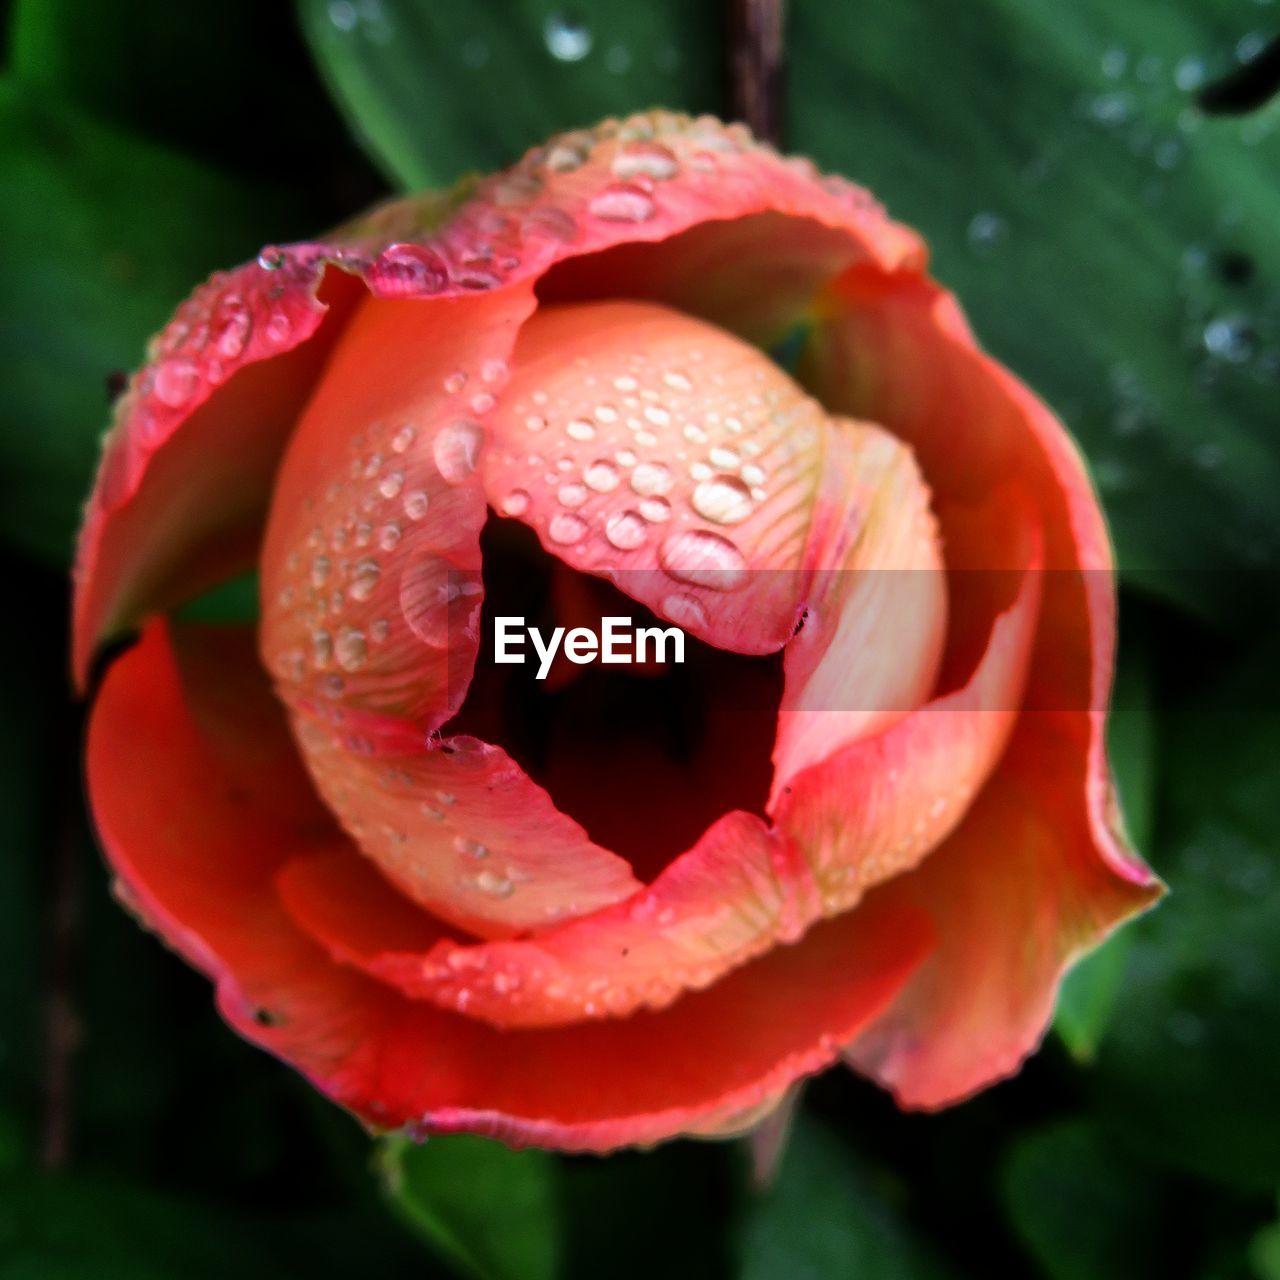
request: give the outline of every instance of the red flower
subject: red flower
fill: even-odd
[[[81,679],[102,639],[142,621],[142,639],[109,667],[92,714],[87,766],[94,814],[123,897],[147,924],[216,982],[223,1016],[372,1125],[595,1149],[744,1127],[798,1079],[842,1055],[912,1106],[939,1107],[1013,1071],[1043,1033],[1063,967],[1160,890],[1118,830],[1102,740],[1115,634],[1108,537],[1077,453],[1048,409],[976,346],[954,301],[925,275],[925,247],[857,188],[772,153],[738,128],[657,113],[554,139],[511,170],[450,195],[394,202],[321,242],[278,249],[199,288],[157,340],[119,409],[80,536],[74,644]],[[673,705],[660,666],[614,679],[655,693],[607,705],[561,660],[517,733],[508,681],[480,640],[483,595],[528,588],[540,574],[562,625],[636,604],[687,630],[705,661],[684,689],[705,717],[677,760],[629,715]],[[164,620],[165,609],[256,563],[262,579],[257,630]],[[761,352],[791,334],[801,346],[794,380]]]

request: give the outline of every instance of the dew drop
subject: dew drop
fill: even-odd
[[[613,385],[616,390],[625,394],[634,392],[638,389],[639,385],[638,381],[633,377],[629,375],[620,375],[613,380]]]
[[[671,420],[671,414],[661,406],[649,404],[643,410],[643,417],[652,425],[661,427],[669,425]]]
[[[363,664],[367,653],[365,636],[363,632],[353,627],[345,626],[338,631],[334,648],[335,656],[340,667],[349,672],[357,671]]]
[[[630,486],[635,493],[642,496],[657,496],[669,492],[674,482],[671,472],[665,464],[656,462],[638,464],[631,473]]]
[[[557,498],[561,505],[567,508],[578,508],[587,501],[589,494],[586,486],[576,482],[562,484],[557,491]]]
[[[380,530],[378,541],[380,547],[384,550],[391,550],[399,543],[401,536],[401,527],[397,522],[391,521]]]
[[[348,590],[351,598],[357,601],[367,600],[376,588],[380,578],[380,568],[377,560],[367,556],[356,563],[352,580]]]
[[[704,480],[695,487],[691,500],[693,508],[705,518],[719,524],[736,524],[747,518],[753,509],[752,499],[749,487],[737,477],[721,474]]]
[[[648,527],[641,513],[631,510],[611,514],[606,523],[606,539],[618,550],[634,550],[645,542],[648,532]]]
[[[658,497],[643,498],[639,504],[639,511],[646,520],[652,523],[663,523],[670,519],[671,511],[670,505],[665,498]]]
[[[746,570],[745,558],[735,544],[721,536],[704,530],[683,530],[669,536],[660,547],[659,560],[664,570],[675,580],[716,590],[733,590],[742,584]]]
[[[548,535],[552,542],[562,545],[571,545],[580,542],[587,532],[588,527],[585,520],[569,511],[555,514],[548,525]]]
[[[400,492],[404,483],[404,471],[396,469],[387,473],[381,480],[378,487],[380,494],[387,499],[395,498]]]
[[[627,223],[641,223],[650,220],[656,212],[653,200],[643,189],[635,185],[618,183],[604,188],[591,199],[588,206],[590,212],[601,221]]]
[[[514,890],[514,883],[509,877],[487,870],[480,873],[476,878],[476,885],[481,891],[490,896],[500,899],[510,897]]]
[[[679,371],[668,371],[663,374],[662,380],[668,387],[681,392],[693,392],[693,383],[686,375]]]
[[[618,464],[626,468],[634,466],[637,460],[637,456],[631,449],[620,449],[615,455]]]
[[[198,380],[198,371],[194,362],[185,356],[163,361],[155,372],[153,389],[156,397],[163,403],[172,408],[179,408],[187,403],[195,391]]]
[[[221,355],[227,359],[235,359],[241,354],[247,342],[252,323],[250,311],[246,304],[233,293],[223,297],[215,309],[211,321],[210,338]]]
[[[611,166],[615,176],[624,180],[644,177],[660,181],[673,178],[679,173],[679,162],[670,149],[657,142],[637,142],[624,145],[617,153]]]
[[[589,465],[585,470],[583,478],[588,488],[601,493],[609,492],[616,488],[621,481],[616,468],[612,463],[606,460],[597,460]]]
[[[488,846],[472,838],[464,836],[457,836],[454,841],[455,850],[466,856],[477,860],[487,858],[490,853]]]
[[[331,567],[331,562],[328,556],[319,555],[313,558],[309,575],[312,586],[318,589],[324,586],[328,578]]]
[[[392,436],[391,447],[394,452],[403,453],[407,451],[416,438],[417,434],[416,428],[411,424],[405,424]]]
[[[711,448],[708,456],[711,463],[718,467],[726,469],[734,469],[740,466],[741,460],[738,454],[733,450],[720,446]]]
[[[660,611],[663,616],[678,626],[692,630],[697,630],[705,627],[707,620],[707,613],[701,602],[691,595],[683,594],[673,594],[665,597],[661,604]]]
[[[414,490],[405,495],[403,504],[405,515],[412,520],[419,520],[425,515],[429,505],[429,496],[424,490]]]
[[[459,484],[468,478],[475,470],[482,440],[482,431],[476,424],[466,421],[459,421],[443,427],[436,436],[433,445],[433,458],[440,475],[448,484]]]
[[[465,371],[457,370],[445,377],[442,385],[447,394],[455,394],[463,389],[468,379]]]
[[[578,441],[588,441],[594,439],[596,432],[595,426],[589,421],[584,418],[577,418],[570,421],[566,427],[566,434],[571,438]]]
[[[483,589],[477,573],[456,568],[440,558],[428,557],[410,564],[401,575],[399,591],[400,606],[409,627],[419,639],[434,647],[446,648],[454,636],[472,633],[480,610]]]
[[[522,489],[513,489],[503,500],[501,506],[502,515],[517,517],[527,512],[531,502],[531,498],[528,492]]]
[[[576,62],[586,57],[592,48],[593,36],[589,28],[579,20],[562,13],[549,15],[544,24],[543,35],[546,48],[553,58],[565,62]]]
[[[389,245],[373,262],[370,268],[370,279],[382,296],[403,296],[438,293],[448,284],[448,270],[444,261],[435,251],[424,246],[406,243]]]
[[[766,472],[758,465],[749,463],[743,466],[740,473],[743,480],[748,484],[754,486],[762,484],[766,478]]]

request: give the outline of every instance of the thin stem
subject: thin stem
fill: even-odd
[[[732,114],[747,124],[760,139],[781,146],[783,131],[784,43],[786,0],[728,0],[729,71]]]

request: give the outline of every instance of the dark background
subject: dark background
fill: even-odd
[[[938,274],[960,292],[981,338],[1050,400],[1085,446],[1122,559],[1122,664],[1113,742],[1129,824],[1174,894],[1070,977],[1054,1032],[1020,1077],[940,1116],[901,1115],[875,1087],[836,1071],[810,1085],[777,1179],[756,1191],[740,1146],[676,1142],[652,1154],[567,1159],[464,1139],[374,1146],[347,1117],[216,1021],[208,988],[114,905],[84,817],[79,758],[81,715],[65,685],[66,566],[114,385],[179,299],[209,271],[338,221],[379,196],[507,163],[550,130],[649,105],[727,111],[726,16],[719,0],[581,1],[568,8],[535,0],[303,0],[298,4],[21,0],[0,6],[5,70],[0,78],[0,894],[0,1280],[148,1280],[254,1276],[733,1277],[737,1280],[1025,1275],[1061,1280],[1277,1280],[1280,1270],[1280,695],[1276,619],[1280,556],[1280,104],[1275,95],[1280,4],[1265,0],[971,0],[793,0],[788,24],[784,143],[867,185],[931,240]]]

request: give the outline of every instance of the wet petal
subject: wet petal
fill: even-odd
[[[580,825],[557,809],[548,795],[499,747],[463,735],[435,740],[417,753],[369,757],[352,754],[331,730],[314,723],[304,724],[301,739],[307,763],[322,795],[361,849],[406,896],[453,925],[481,937],[499,937],[585,914],[628,897],[640,887],[627,861],[592,842]]]
[[[934,688],[946,633],[947,591],[929,495],[909,450],[875,425],[832,418],[825,427],[824,470],[813,535],[806,556],[810,570],[800,629],[786,649],[786,685],[774,751],[774,795],[806,766],[831,756],[848,742],[877,733],[926,700]]]
[[[1025,712],[1002,765],[960,828],[917,869],[873,890],[855,913],[867,920],[915,905],[931,912],[941,944],[888,1012],[847,1050],[847,1060],[891,1089],[903,1106],[932,1108],[952,1103],[1013,1072],[1036,1047],[1048,1025],[1059,980],[1069,964],[1127,918],[1153,904],[1162,890],[1153,876],[1117,876],[1112,868],[1133,858],[1114,824],[1098,830],[1088,810],[1083,746],[1069,719],[1047,712]]]
[[[295,927],[274,891],[281,864],[300,850],[299,842],[280,838],[291,822],[267,815],[237,786],[236,758],[212,745],[198,726],[220,707],[229,726],[245,726],[262,746],[256,765],[272,757],[265,745],[288,746],[282,716],[254,671],[246,638],[217,645],[190,683],[174,659],[169,630],[156,625],[107,674],[90,729],[89,777],[94,809],[109,857],[129,897],[152,927],[217,982],[221,1011],[240,1033],[295,1066],[323,1091],[376,1127],[411,1126],[415,1133],[477,1131],[520,1142],[596,1151],[720,1127],[776,1096],[799,1077],[828,1065],[838,1047],[883,1010],[927,952],[930,940],[924,919],[913,911],[863,929],[852,916],[820,927],[796,947],[781,948],[705,992],[687,997],[663,1013],[559,1031],[503,1032],[410,1000],[340,964]],[[126,783],[140,771],[158,783],[141,791]],[[328,827],[314,832],[318,854],[333,835]],[[184,645],[203,642],[206,633],[183,632]],[[228,703],[227,688],[243,688],[244,696]]]
[[[344,726],[354,739],[402,732],[405,721],[422,736],[452,714],[466,693],[474,660],[481,600],[479,533],[487,513],[476,472],[484,439],[483,418],[491,409],[517,329],[534,304],[528,290],[515,288],[451,302],[366,299],[348,324],[293,435],[275,486],[262,561],[262,654],[283,699],[298,712]]]
[[[75,609],[75,668],[82,681],[100,640],[246,566],[258,541],[274,467],[346,308],[338,306],[323,326],[324,301],[355,299],[357,276],[375,297],[455,300],[538,279],[558,263],[578,256],[589,265],[619,246],[657,244],[696,231],[689,245],[675,244],[651,278],[671,282],[671,300],[729,324],[738,313],[749,336],[778,333],[800,317],[819,284],[841,265],[870,261],[887,270],[924,259],[919,237],[889,221],[867,193],[757,145],[741,127],[657,112],[552,139],[502,174],[440,194],[426,194],[387,204],[340,229],[330,241],[264,250],[259,260],[198,288],[158,339],[117,411],[80,538]],[[687,299],[690,253],[701,253],[696,228],[710,220],[743,222],[733,241],[760,261],[760,274],[742,272],[739,254],[710,261],[703,288]],[[588,265],[562,288],[590,292],[592,281],[616,275]],[[762,313],[740,306],[744,295],[780,300]],[[765,264],[765,247],[788,245],[776,267]],[[664,156],[661,178],[636,150]]]
[[[610,579],[627,595],[716,647],[749,653],[776,651],[792,633],[805,581],[802,570],[823,463],[824,413],[758,350],[714,327],[660,307],[631,303],[602,303],[542,309],[526,327],[517,346],[511,384],[493,419],[493,441],[484,461],[484,484],[494,507],[531,525],[548,551],[572,567]]]
[[[323,264],[294,264],[277,275],[252,265],[210,279],[193,294],[152,344],[150,363],[137,373],[117,406],[80,533],[75,566],[74,670],[83,682],[97,643],[149,612],[177,603],[249,566],[256,550],[273,476],[296,416],[325,360],[334,325],[317,332],[330,305],[339,316],[348,310],[353,294],[337,277],[320,292]]]

